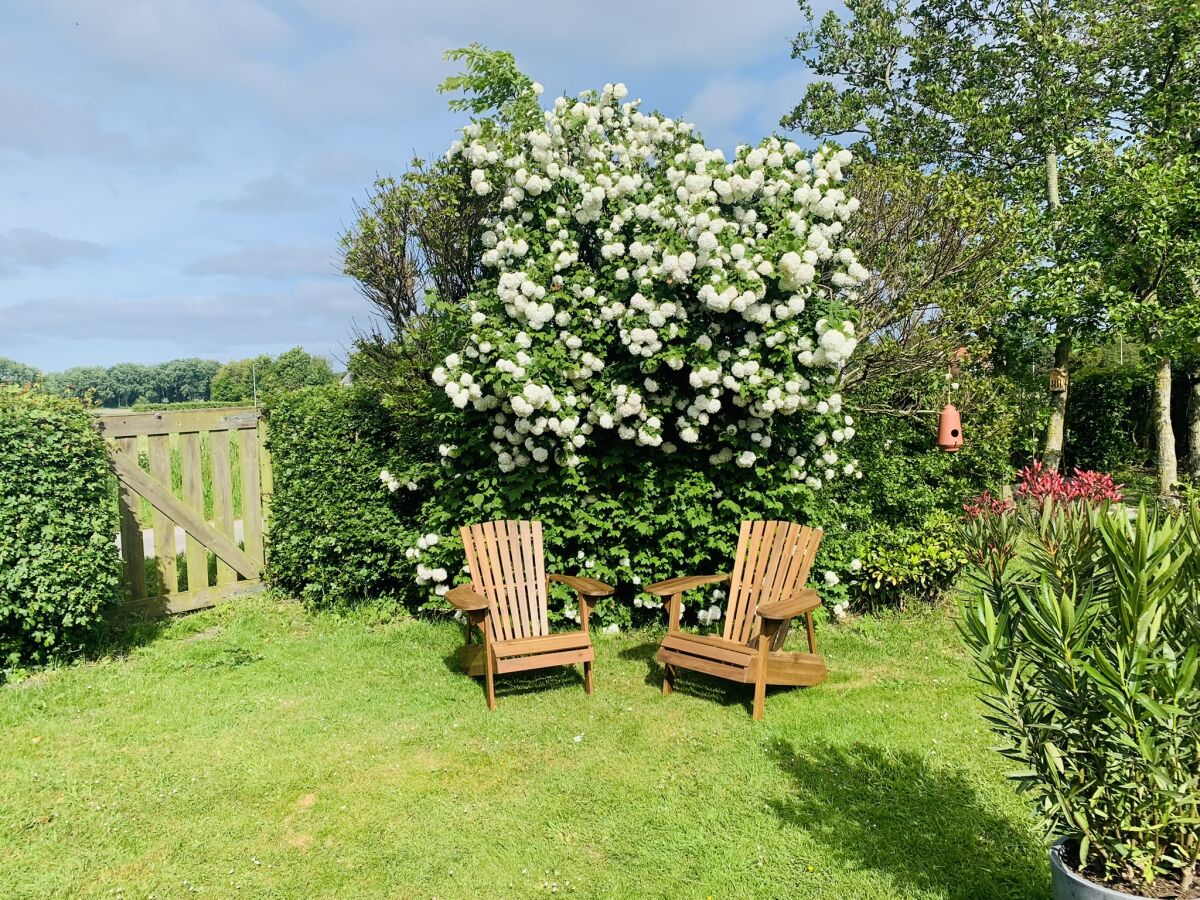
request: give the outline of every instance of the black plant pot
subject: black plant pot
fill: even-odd
[[[1062,838],[1055,842],[1050,850],[1050,857],[1054,900],[1127,900],[1132,897],[1136,900],[1137,896],[1108,888],[1085,879],[1070,868],[1063,858],[1067,851],[1068,839]]]

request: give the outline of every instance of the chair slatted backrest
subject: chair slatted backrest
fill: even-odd
[[[741,524],[738,546],[730,583],[730,592],[723,635],[725,639],[745,643],[756,637],[757,607],[763,604],[787,599],[806,584],[822,535],[822,531],[790,522],[789,521],[745,521]]]
[[[489,617],[492,638],[496,640],[541,636],[549,633],[547,584],[544,562],[541,522],[504,520],[462,527],[460,531],[474,590],[489,601],[493,613]]]

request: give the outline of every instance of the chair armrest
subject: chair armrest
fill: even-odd
[[[444,595],[447,600],[460,610],[467,612],[486,611],[490,608],[488,600],[475,592],[470,584],[461,584],[451,589]]]
[[[683,592],[700,586],[727,581],[731,577],[728,573],[702,576],[687,576],[670,579],[645,587],[641,590],[656,596],[665,596]]]
[[[762,618],[770,620],[786,620],[810,612],[820,606],[821,600],[816,591],[811,589],[805,589],[800,591],[791,598],[758,606],[757,612]]]
[[[614,588],[596,579],[582,576],[572,576],[557,574],[548,574],[548,581],[562,583],[585,597],[604,597],[614,593]]]

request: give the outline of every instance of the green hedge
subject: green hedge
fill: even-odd
[[[105,447],[86,410],[78,401],[30,393],[16,388],[0,388],[0,669],[46,661],[86,649],[94,639],[107,611],[121,599],[121,565],[115,542],[118,523]]]
[[[1068,467],[1112,473],[1119,473],[1148,464],[1152,438],[1153,374],[1146,366],[1131,365],[1084,369],[1072,375],[1068,400],[1064,446]]]
[[[337,607],[364,599],[394,596],[408,577],[404,537],[386,491],[381,489],[379,474],[394,449],[393,430],[378,401],[361,389],[328,386],[302,389],[277,398],[268,410],[269,440],[274,481],[269,532],[268,578],[273,585],[312,606]]]
[[[307,389],[281,397],[269,410],[275,488],[270,535],[269,577],[276,586],[312,606],[341,606],[372,598],[393,598],[413,609],[446,609],[437,592],[461,579],[462,553],[457,530],[464,523],[503,518],[536,518],[544,522],[547,563],[565,572],[582,571],[618,586],[617,594],[597,605],[597,623],[627,625],[661,620],[661,612],[634,604],[640,584],[686,572],[722,571],[731,563],[741,518],[780,517],[825,527],[826,534],[813,576],[827,601],[860,600],[869,606],[937,599],[954,579],[960,561],[950,538],[963,499],[1010,478],[1013,462],[1029,458],[1022,396],[979,396],[964,409],[970,437],[962,452],[946,455],[935,448],[936,418],[862,415],[852,452],[863,461],[864,476],[817,494],[756,472],[697,467],[679,454],[664,458],[641,452],[612,460],[590,460],[571,471],[501,473],[490,459],[477,465],[446,465],[438,450],[447,437],[445,420],[414,403],[390,414],[372,391],[362,386]],[[573,613],[573,598],[558,591],[550,609],[552,617]],[[399,482],[392,492],[379,479],[384,468]],[[420,570],[444,570],[447,576],[431,582]],[[714,602],[709,594],[686,598],[690,604]]]

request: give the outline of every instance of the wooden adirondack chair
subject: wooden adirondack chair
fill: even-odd
[[[545,573],[541,521],[494,521],[460,528],[472,583],[453,587],[445,597],[467,615],[467,643],[459,652],[460,667],[471,676],[484,675],[488,708],[495,710],[494,675],[580,663],[584,664],[584,688],[589,695],[593,692],[592,668],[594,657],[588,626],[591,603],[613,592],[613,588],[595,579]],[[577,592],[581,627],[579,631],[550,633],[548,625],[548,591],[550,581],[561,582]],[[477,626],[483,635],[482,643],[472,643],[473,631]]]
[[[766,685],[814,685],[827,677],[827,667],[816,651],[812,613],[821,603],[816,591],[804,588],[822,536],[822,531],[783,521],[746,521],[741,524],[738,546],[732,574],[678,577],[644,588],[653,595],[669,596],[669,628],[656,657],[665,665],[663,695],[671,694],[677,666],[755,686],[753,718],[763,719]],[[705,636],[679,631],[682,593],[693,588],[730,580],[723,636]],[[793,617],[805,617],[809,652],[783,652],[782,647]]]

